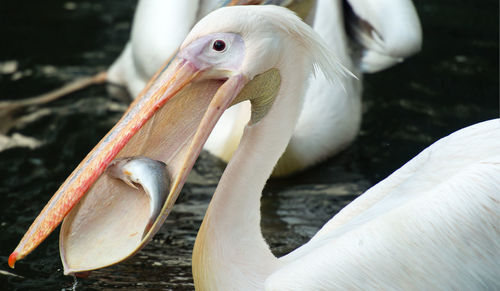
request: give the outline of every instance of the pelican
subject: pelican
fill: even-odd
[[[102,73],[91,79],[84,79],[81,84],[85,86],[94,81],[101,82],[105,81],[122,86],[134,97],[139,95],[149,80],[161,66],[175,55],[179,46],[197,20],[216,8],[227,5],[257,4],[273,4],[286,6],[297,12],[326,42],[336,53],[341,62],[361,80],[345,80],[342,87],[331,84],[320,71],[315,78],[311,76],[304,93],[305,102],[287,149],[275,168],[274,176],[282,176],[296,172],[318,163],[346,148],[356,137],[360,126],[362,115],[361,97],[363,72],[377,72],[392,66],[420,50],[422,39],[421,26],[415,9],[411,0],[402,0],[396,1],[386,0],[377,2],[362,0],[294,0],[255,1],[243,0],[236,1],[202,0],[167,1],[163,0],[140,0],[135,13],[130,39],[121,54],[106,73]],[[203,148],[227,163],[238,146],[245,126],[250,117],[250,106],[248,102],[243,102],[225,112]],[[110,85],[111,92],[116,91]]]
[[[157,73],[143,93],[132,105],[117,124],[77,167],[40,214],[9,258],[11,266],[38,245],[67,214],[60,232],[60,250],[66,275],[107,266],[127,258],[145,245],[159,228],[171,209],[187,176],[210,133],[224,110],[233,104],[247,100],[251,102],[252,114],[237,150],[227,166],[211,201],[197,237],[193,253],[193,272],[196,288],[200,290],[317,290],[344,289],[428,289],[438,287],[446,289],[494,289],[500,285],[500,233],[497,228],[500,214],[500,119],[488,121],[461,130],[435,143],[390,176],[360,196],[324,225],[309,242],[281,258],[276,258],[263,238],[260,227],[260,198],[265,183],[292,136],[304,102],[302,91],[313,67],[322,70],[328,80],[342,80],[346,71],[318,34],[287,9],[273,6],[225,7],[213,12],[201,20],[189,33],[175,59]],[[170,179],[170,191],[154,224],[149,228],[150,213],[147,195],[111,175],[103,174],[112,161],[124,157],[142,157],[163,162]]]
[[[422,38],[421,26],[416,12],[411,0],[395,1],[379,1],[375,6],[371,1],[311,0],[301,1],[256,1],[284,5],[296,10],[337,53],[337,57],[352,72],[361,79],[363,72],[374,73],[388,68],[419,51],[421,46]],[[357,135],[361,121],[362,108],[361,103],[362,83],[356,79],[345,80],[342,87],[332,85],[319,71],[319,76],[309,79],[309,85],[304,93],[306,101],[287,149],[275,168],[273,175],[281,176],[293,173],[313,165],[339,152],[348,146]],[[173,56],[189,30],[197,20],[219,5],[221,1],[175,1],[141,0],[138,5],[130,40],[119,58],[113,63],[108,72],[108,78],[110,82],[126,87],[133,96],[137,96],[160,65]],[[250,117],[250,105],[246,102],[233,107],[222,116],[203,148],[227,163],[238,146],[245,126]],[[232,1],[227,4],[245,4],[253,1]],[[168,35],[168,38],[158,38],[157,35]]]

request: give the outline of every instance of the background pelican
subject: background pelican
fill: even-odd
[[[131,200],[112,177],[104,175],[96,179],[114,157],[141,154],[166,162],[173,184],[162,212],[152,228],[157,230],[173,205],[187,175],[216,121],[232,103],[251,100],[252,116],[236,153],[229,163],[213,197],[197,238],[193,255],[195,286],[203,290],[254,289],[279,290],[331,288],[429,288],[438,284],[450,288],[494,288],[500,284],[497,274],[500,270],[500,234],[495,227],[500,215],[500,120],[496,119],[463,130],[436,144],[391,176],[357,199],[324,226],[310,242],[279,260],[271,252],[260,231],[260,200],[263,187],[290,138],[300,113],[303,84],[314,64],[331,80],[342,68],[311,28],[285,9],[271,6],[228,7],[213,12],[194,27],[171,64],[154,78],[141,97],[137,99],[119,122],[82,162],[54,196],[8,260],[11,265],[38,244],[56,218],[73,207],[70,203],[97,181],[81,202],[66,219],[61,231],[61,250],[66,272],[72,273],[86,267],[95,268],[95,263],[129,246],[121,240],[135,241],[134,234],[144,226],[127,224],[127,220],[134,222],[142,216],[138,206],[116,200]],[[128,216],[110,220],[104,216],[121,214],[126,209]],[[261,62],[254,62],[255,55],[261,56]],[[213,98],[205,102],[205,96],[213,94]],[[224,24],[215,20],[226,18]]]
[[[498,4],[491,1],[478,6],[476,2],[420,2],[416,3],[427,37],[423,53],[405,63],[379,75],[367,75],[364,95],[366,112],[361,134],[352,147],[338,157],[292,179],[270,181],[267,185],[263,199],[263,232],[275,255],[282,255],[304,242],[336,211],[363,190],[386,176],[436,139],[467,125],[497,116],[498,69],[497,14],[490,7]],[[64,9],[63,2],[35,2],[6,2],[1,17],[14,25],[3,27],[9,44],[0,48],[4,60],[17,61],[17,70],[9,74],[3,70],[0,89],[3,96],[32,95],[71,78],[104,69],[99,64],[112,62],[128,38],[128,23],[133,1],[78,2],[74,10]],[[41,108],[52,113],[34,123],[30,123],[21,131],[44,141],[45,145],[35,150],[20,147],[0,154],[0,171],[4,178],[0,181],[2,196],[8,207],[2,210],[0,244],[6,250],[12,249],[35,215],[68,174],[118,118],[121,112],[116,112],[117,102],[110,101],[102,88],[94,87]],[[84,282],[80,282],[80,286],[97,289],[115,287],[119,288],[192,289],[190,256],[195,235],[205,211],[204,206],[211,196],[219,175],[216,162],[207,155],[202,155],[171,216],[176,222],[167,221],[168,226],[157,234],[152,243],[133,259],[110,269],[103,269]],[[71,286],[72,280],[53,270],[60,268],[57,246],[57,236],[53,236],[51,242],[44,244],[25,261],[20,262],[12,272],[25,278],[8,278],[0,273],[0,284],[8,289],[42,287],[59,289]],[[49,78],[43,73],[49,65],[55,68]],[[110,36],[110,45],[102,49],[102,40]],[[78,34],[91,36],[90,40],[74,37]],[[164,281],[148,280],[160,276],[166,276]],[[137,265],[143,270],[139,277],[136,272]],[[4,265],[0,270],[7,271],[8,266]],[[25,10],[27,4],[34,8]]]
[[[295,10],[310,23],[337,53],[341,61],[361,79],[362,72],[376,72],[387,68],[399,62],[418,51],[421,45],[421,27],[411,0],[395,1],[380,1],[375,7],[368,1],[353,1],[308,0],[304,1],[269,1],[265,3],[286,5]],[[111,66],[106,74],[101,73],[92,78],[82,80],[81,85],[105,81],[123,86],[135,98],[160,66],[172,57],[189,30],[197,20],[215,8],[224,5],[228,5],[228,1],[206,0],[173,1],[151,0],[141,0],[138,4],[133,23],[130,40],[119,57]],[[343,88],[333,86],[320,74],[319,78],[310,79],[310,85],[305,93],[307,101],[287,150],[275,169],[275,175],[285,175],[307,167],[325,159],[345,148],[357,135],[361,120],[361,82],[353,79],[345,82]],[[229,110],[221,120],[205,146],[208,151],[227,162],[236,148],[249,117],[249,104],[241,104]],[[242,1],[231,1],[229,5],[260,2]]]

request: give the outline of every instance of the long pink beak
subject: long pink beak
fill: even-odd
[[[113,128],[85,158],[61,186],[34,221],[8,260],[9,266],[14,267],[15,262],[23,258],[38,246],[60,223],[72,211],[61,230],[61,254],[66,273],[82,272],[114,264],[129,257],[145,245],[159,229],[176,200],[185,181],[210,132],[225,109],[229,107],[248,80],[242,75],[236,75],[226,80],[202,80],[198,77],[202,72],[192,63],[181,58],[177,58],[160,70]],[[127,198],[137,200],[137,190],[125,187],[115,179],[103,174],[110,162],[119,157],[140,155],[165,162],[172,182],[169,195],[161,212],[148,234],[142,239],[129,233],[122,234],[124,229],[141,227],[137,220],[143,219],[140,203],[127,202]],[[110,214],[123,216],[126,210],[126,219],[109,219]],[[75,209],[71,211],[77,204],[85,194],[85,197]],[[87,238],[89,243],[81,247]]]

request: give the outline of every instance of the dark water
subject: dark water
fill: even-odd
[[[422,52],[401,65],[379,74],[366,76],[364,96],[365,114],[361,132],[356,142],[343,153],[310,170],[287,179],[274,180],[268,183],[262,201],[263,231],[277,256],[286,253],[303,243],[334,214],[363,191],[395,170],[434,141],[458,129],[477,122],[499,116],[498,1],[455,0],[417,1],[416,5],[424,28],[424,44]],[[0,152],[0,197],[2,204],[0,215],[0,290],[55,290],[72,287],[73,279],[62,275],[57,243],[57,235],[53,235],[26,259],[17,263],[14,271],[7,267],[7,258],[42,207],[77,164],[119,118],[127,102],[109,99],[104,86],[95,86],[48,105],[29,109],[17,114],[35,117],[23,127],[11,129],[10,134],[18,132],[45,142],[37,149],[15,148]],[[106,69],[119,53],[127,38],[135,0],[80,1],[76,2],[20,0],[0,3],[0,26],[2,41],[0,48],[0,99],[28,97],[55,88],[69,80]],[[221,163],[207,154],[202,154],[173,212],[152,243],[131,260],[114,267],[94,272],[90,278],[79,282],[79,290],[126,289],[161,289],[188,290],[193,288],[190,264],[191,250],[207,204],[222,172]]]

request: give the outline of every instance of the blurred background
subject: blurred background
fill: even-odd
[[[281,255],[304,243],[334,214],[358,195],[394,171],[433,142],[461,128],[499,116],[499,2],[495,0],[414,0],[423,28],[423,48],[419,54],[386,71],[372,75],[364,75],[364,113],[360,135],[348,149],[318,166],[289,178],[272,180],[267,184],[262,202],[263,231],[275,254]],[[63,276],[58,250],[57,233],[53,235],[26,259],[17,263],[14,271],[7,267],[7,258],[35,217],[72,170],[119,118],[128,105],[127,100],[110,98],[104,85],[90,87],[47,105],[28,108],[11,116],[23,120],[2,134],[18,138],[9,140],[11,147],[0,152],[0,244],[0,290],[55,290],[73,287],[73,278]],[[91,75],[106,69],[118,55],[127,40],[136,1],[126,0],[61,1],[17,0],[0,3],[0,28],[2,39],[0,47],[0,100],[30,97],[58,87],[76,78]],[[206,208],[224,167],[222,163],[207,153],[202,153],[171,215],[152,243],[133,258],[120,265],[94,272],[89,279],[78,281],[79,290],[125,289],[148,290],[158,289],[193,290],[191,274],[191,249]],[[0,128],[6,128],[11,118],[4,115],[0,117]]]

